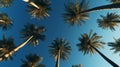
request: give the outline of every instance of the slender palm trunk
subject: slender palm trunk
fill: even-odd
[[[17,51],[28,43],[33,37],[34,36],[30,36],[27,40],[17,47],[8,53],[3,56],[8,57],[11,55],[15,52]]]
[[[57,58],[56,62],[56,66],[54,67],[60,67],[60,51],[59,49]]]
[[[102,10],[115,9],[120,8],[120,3],[114,3],[116,4],[111,4],[100,6],[89,9],[81,12],[82,13],[88,13],[93,11]]]
[[[34,2],[27,0],[23,0],[23,1],[28,3],[38,9],[39,9],[39,6],[34,3]]]
[[[96,48],[92,46],[92,48],[96,50],[106,61],[114,67],[119,67],[117,64],[108,58],[97,49]]]
[[[5,21],[4,20],[0,20],[0,22],[4,23]]]

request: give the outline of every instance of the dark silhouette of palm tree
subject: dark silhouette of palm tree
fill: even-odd
[[[63,13],[64,20],[70,24],[70,25],[81,24],[87,19],[89,18],[88,13],[99,10],[103,10],[114,9],[120,8],[120,3],[117,3],[105,5],[100,6],[91,8],[92,9],[88,9],[89,2],[86,2],[86,0],[82,0],[80,3],[80,5],[78,1],[79,0],[76,0],[76,3],[72,2],[70,2],[67,4],[65,4],[65,11],[67,12]]]
[[[36,54],[30,54],[26,56],[26,60],[22,60],[24,59],[20,60],[24,63],[20,66],[23,67],[46,67],[44,66],[46,65],[42,64],[41,63],[43,59],[43,58],[39,56]]]
[[[60,59],[65,60],[69,59],[68,58],[68,53],[69,55],[72,49],[71,48],[71,47],[68,42],[63,39],[56,38],[51,44],[53,45],[49,46],[50,47],[49,51],[51,55],[55,58],[56,63],[55,67],[60,67]]]
[[[0,7],[8,7],[12,4],[13,0],[0,0]]]
[[[10,19],[6,13],[0,13],[0,28],[1,26],[2,30],[6,30],[13,25],[13,21]]]
[[[115,29],[114,27],[119,25],[117,24],[120,23],[120,15],[119,15],[115,13],[107,13],[107,15],[105,16],[101,15],[101,19],[97,19],[99,27],[103,28],[104,29],[108,29],[108,28],[112,30],[116,30]]]
[[[32,45],[38,45],[40,40],[43,40],[41,41],[45,40],[45,35],[43,35],[43,33],[45,30],[43,26],[39,27],[33,24],[28,24],[24,26],[24,29],[22,29],[21,34],[23,35],[22,38],[26,40],[25,41],[17,47],[9,52],[10,53],[5,54],[6,57],[9,57],[10,56],[24,46],[28,43]]]
[[[110,64],[114,67],[119,67],[119,66],[108,58],[102,53],[97,49],[103,47],[103,44],[106,44],[104,42],[100,40],[102,37],[103,36],[98,36],[97,33],[93,33],[93,35],[91,30],[89,34],[86,33],[81,35],[81,37],[79,39],[80,43],[77,44],[79,51],[81,51],[85,54],[83,55],[87,54],[91,53],[89,54],[94,54],[95,52],[100,53],[98,54],[102,57]]]
[[[9,37],[8,40],[4,34],[3,39],[0,40],[0,61],[6,60],[5,61],[13,58],[12,57],[11,55],[8,57],[3,56],[8,53],[16,47],[14,41],[12,37]]]
[[[50,4],[52,3],[48,0],[22,0],[28,3],[29,4],[28,7],[28,13],[32,15],[33,19],[34,18],[42,19],[50,16],[48,13],[51,9]]]
[[[111,48],[112,46],[111,50],[115,50],[114,53],[116,53],[120,51],[120,37],[119,39],[115,39],[115,42],[108,42],[108,44]]]

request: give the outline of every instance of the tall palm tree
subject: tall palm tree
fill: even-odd
[[[108,44],[111,48],[112,46],[111,50],[115,50],[114,53],[116,53],[120,51],[120,37],[119,39],[115,39],[115,42],[108,42]]]
[[[10,19],[6,13],[0,13],[0,28],[1,26],[2,30],[6,30],[13,25],[13,21]]]
[[[12,4],[13,0],[0,0],[0,7],[8,7]]]
[[[116,30],[115,29],[114,27],[119,25],[117,24],[120,23],[120,15],[119,15],[115,13],[110,13],[108,12],[106,16],[101,15],[101,19],[97,19],[99,26],[100,27],[104,29],[108,29],[108,28],[112,30]]]
[[[101,56],[109,63],[114,67],[119,67],[119,66],[108,58],[98,50],[99,48],[103,47],[103,44],[106,44],[104,42],[100,40],[102,37],[103,36],[98,36],[97,33],[93,33],[93,35],[91,30],[89,34],[86,33],[81,35],[81,37],[79,39],[80,43],[77,44],[79,51],[81,51],[85,54],[83,55],[88,54],[94,54],[96,52]]]
[[[8,53],[3,56],[8,57],[10,56],[24,46],[28,43],[32,45],[38,45],[40,40],[43,40],[41,41],[45,40],[45,35],[43,35],[43,33],[45,30],[43,26],[39,27],[33,24],[28,24],[24,26],[26,28],[22,29],[21,34],[23,35],[22,38],[26,40],[25,41],[17,47],[16,48],[12,50]]]
[[[22,0],[24,1],[28,3],[29,3],[28,8],[28,13],[32,15],[33,18],[37,18],[40,19],[44,18],[49,17],[49,14],[48,13],[51,9],[50,4],[52,3],[48,0]]]
[[[22,63],[21,67],[45,67],[45,65],[41,64],[41,61],[44,59],[36,54],[30,54],[26,56],[26,60],[22,60],[23,64]]]
[[[65,60],[69,59],[68,58],[68,53],[69,55],[72,49],[71,48],[71,47],[68,42],[61,38],[62,39],[56,38],[51,44],[53,45],[49,46],[51,48],[49,50],[51,55],[55,58],[56,63],[55,67],[60,67],[60,59]]]
[[[88,13],[99,10],[104,10],[113,9],[120,8],[119,5],[120,7],[120,3],[117,3],[105,5],[100,6],[91,8],[92,9],[88,9],[88,4],[90,3],[85,1],[87,0],[82,0],[81,2],[80,0],[80,5],[78,0],[76,0],[76,3],[72,2],[70,2],[67,4],[65,4],[65,11],[67,12],[63,13],[64,20],[70,24],[73,25],[78,24],[82,24],[83,22],[84,21],[89,18],[88,15]]]
[[[83,67],[82,64],[78,64],[80,65],[72,65],[72,67]]]
[[[4,34],[3,39],[0,40],[0,61],[12,59],[12,58],[11,54],[9,57],[4,57],[4,55],[15,48],[15,44],[13,38],[11,37],[8,38],[8,40]]]

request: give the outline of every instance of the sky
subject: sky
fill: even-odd
[[[30,16],[27,12],[27,3],[26,3],[21,0],[14,0],[13,4],[10,7],[6,8],[0,8],[0,12],[4,12],[8,14],[10,18],[14,21],[12,27],[6,31],[2,31],[0,28],[0,38],[1,40],[4,33],[5,35],[6,33],[7,37],[11,36],[13,37],[17,47],[19,45],[25,41],[20,38],[21,36],[20,32],[28,22],[31,23],[36,24],[40,26],[45,26],[46,32],[45,30],[46,39],[45,41],[41,41],[39,45],[35,47],[28,44],[27,44],[17,52],[13,55],[13,60],[11,60],[0,62],[0,67],[20,67],[21,63],[22,65],[21,59],[25,59],[25,56],[29,54],[30,53],[36,53],[43,57],[43,59],[42,63],[46,65],[46,67],[54,67],[55,63],[54,59],[49,53],[48,48],[56,37],[60,38],[64,38],[65,40],[69,41],[72,48],[72,51],[70,55],[69,54],[69,59],[65,61],[61,60],[60,67],[72,67],[72,65],[79,64],[83,64],[84,67],[113,67],[108,63],[97,53],[93,55],[83,55],[83,53],[79,51],[76,45],[78,42],[79,44],[78,38],[79,38],[81,34],[88,33],[89,33],[90,29],[93,29],[93,32],[96,32],[99,36],[103,36],[102,40],[107,43],[108,42],[114,42],[114,39],[112,38],[116,38],[116,39],[120,37],[120,31],[119,27],[115,27],[116,31],[112,31],[108,29],[109,30],[104,30],[98,27],[97,20],[97,18],[100,18],[100,15],[106,15],[107,12],[115,12],[119,14],[120,10],[108,10],[98,11],[90,13],[90,17],[86,22],[86,23],[81,26],[77,25],[73,26],[68,25],[70,24],[65,23],[63,18],[62,15],[62,13],[66,12],[64,10],[64,4],[68,2],[70,0],[49,0],[51,1],[51,5],[52,11],[49,12],[51,16],[45,19],[39,20],[35,18],[31,18],[31,14]],[[120,65],[119,60],[120,62],[120,58],[119,53],[115,54],[113,52],[107,44],[105,44],[104,47],[104,49],[99,49],[100,51],[112,60],[119,65]],[[90,3],[89,8],[91,8],[97,6],[108,4],[110,4],[111,3],[105,0],[90,0]],[[74,1],[76,0],[71,0]]]

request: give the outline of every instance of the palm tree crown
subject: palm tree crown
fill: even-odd
[[[13,50],[15,48],[15,44],[13,38],[11,37],[10,36],[7,40],[5,35],[4,35],[2,40],[0,40],[0,61],[12,59],[12,56],[6,57],[4,55],[9,52]]]
[[[49,0],[32,0],[32,2],[36,4],[39,8],[39,9],[31,5],[28,5],[28,13],[32,15],[33,19],[34,17],[40,19],[45,18],[49,16],[48,12],[51,10],[50,4],[51,4]]]
[[[67,60],[68,58],[68,53],[69,55],[71,51],[71,47],[68,42],[63,39],[56,38],[54,41],[54,43],[53,41],[51,46],[48,46],[51,48],[49,50],[51,55],[55,58],[56,64],[56,66],[54,67],[60,67],[60,59]]]
[[[9,7],[12,3],[13,0],[0,0],[0,7]]]
[[[43,59],[43,58],[39,56],[36,54],[30,54],[26,56],[26,60],[22,60],[23,64],[22,63],[21,67],[45,67],[45,65],[41,64],[40,64]]]
[[[115,42],[109,42],[108,44],[111,48],[112,46],[111,50],[115,50],[114,53],[116,53],[120,51],[120,37],[119,39],[115,39]]]
[[[0,13],[0,27],[4,30],[6,30],[13,25],[13,21],[10,19],[6,13]]]
[[[89,16],[88,13],[81,13],[79,12],[84,11],[88,9],[88,3],[85,2],[85,0],[82,0],[80,3],[79,5],[78,2],[79,4],[78,0],[75,2],[77,3],[70,2],[67,4],[65,4],[65,11],[66,11],[63,15],[65,21],[69,23],[71,25],[80,24],[80,25],[84,22],[86,21],[84,20],[87,20]]]
[[[79,38],[80,43],[77,44],[79,51],[82,51],[84,54],[89,54],[90,53],[90,54],[94,54],[96,51],[94,48],[100,48],[103,47],[104,42],[100,40],[102,38],[102,36],[98,36],[97,33],[94,33],[92,34],[92,29],[88,35],[87,33],[82,34],[81,37]],[[93,47],[94,47],[94,48]]]
[[[52,41],[52,45],[48,47],[50,47],[50,51],[49,49],[51,55],[55,58],[58,54],[59,49],[61,51],[60,54],[61,54],[60,58],[64,60],[67,60],[68,58],[68,54],[70,53],[71,49],[71,48],[68,42],[63,39],[59,39],[57,37],[54,41],[53,43]]]
[[[30,44],[38,45],[39,44],[39,40],[45,40],[45,35],[43,35],[43,33],[45,30],[43,26],[39,27],[33,24],[28,24],[24,26],[24,30],[23,28],[21,32],[22,36],[23,39],[27,39],[32,36],[33,36],[31,40],[30,39]]]
[[[97,19],[99,26],[100,27],[104,29],[108,29],[108,28],[112,30],[116,30],[115,29],[114,27],[119,25],[117,24],[120,23],[120,15],[119,15],[115,13],[107,13],[107,15],[105,16],[101,15],[101,19]]]

